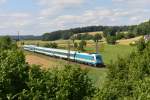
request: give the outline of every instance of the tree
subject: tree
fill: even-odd
[[[140,52],[144,50],[147,46],[147,44],[145,42],[144,38],[143,38],[139,40],[137,46],[138,51],[140,51]]]
[[[108,35],[106,38],[107,43],[110,44],[115,44],[116,42],[116,36],[112,36]]]
[[[78,47],[78,43],[76,41],[74,44],[74,48],[77,49]]]
[[[74,45],[75,40],[75,36],[73,36],[70,38],[72,41]]]
[[[98,50],[98,44],[99,40],[103,39],[102,38],[101,34],[97,34],[99,33],[95,34],[93,39],[95,43],[96,48],[95,46],[96,50],[95,48],[97,54],[99,51],[98,52],[99,48]]]
[[[52,48],[58,48],[58,44],[54,42],[50,42],[52,43],[47,43],[43,46],[45,47]]]
[[[119,40],[125,37],[125,33],[121,32],[118,32],[116,36],[116,39]]]
[[[78,46],[79,51],[80,50],[83,51],[85,50],[86,43],[87,44],[85,40],[81,40]]]
[[[28,74],[29,68],[27,64],[26,66],[25,59],[25,58],[22,52],[17,50],[8,50],[10,51],[5,51],[0,53],[0,91],[1,89],[0,94],[0,98],[5,99],[7,98],[7,95],[13,95],[11,96],[15,95],[20,92],[24,89],[27,89],[27,85],[26,83],[28,79]]]
[[[106,35],[116,36],[117,32],[124,32],[135,33],[133,34],[128,34],[130,35],[126,37],[131,37],[141,35],[150,34],[150,21],[148,21],[143,23],[142,23],[138,25],[122,26],[94,26],[82,27],[76,28],[65,30],[61,30],[49,33],[45,33],[42,37],[43,37],[43,40],[48,40],[52,41],[53,40],[64,39],[68,39],[72,36],[76,35],[79,37],[76,37],[80,40],[87,40],[92,39],[92,36],[88,34],[89,35],[82,34],[80,33],[94,32],[98,31],[102,31],[104,33],[103,36],[106,37],[108,36]]]
[[[3,36],[5,37],[0,37],[0,50],[5,50],[15,48],[13,49],[17,48],[17,44],[16,46],[15,42],[13,42],[11,38],[8,36]]]

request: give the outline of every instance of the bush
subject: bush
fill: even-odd
[[[44,45],[44,47],[51,48],[58,48],[58,47],[57,43],[53,42],[52,43],[48,43]]]
[[[96,89],[93,85],[92,81],[88,78],[87,71],[85,70],[81,70],[79,67],[65,66],[66,67],[62,70],[55,69],[53,70],[43,71],[39,68],[36,66],[35,66],[31,68],[29,75],[28,89],[25,90],[20,94],[18,98],[22,99],[26,99],[29,100],[34,98],[35,99],[42,99],[67,100],[78,100],[91,99],[94,95],[96,91]]]
[[[107,43],[110,44],[116,44],[116,36],[112,36],[108,35],[106,38]]]
[[[143,38],[139,40],[137,46],[138,51],[142,51],[146,48],[147,44],[145,42],[144,38]]]
[[[131,46],[136,46],[137,45],[137,41],[134,41],[128,44]]]
[[[28,80],[28,74],[29,68],[27,64],[26,66],[25,59],[25,58],[22,52],[17,50],[16,51],[12,50],[8,50],[10,51],[5,51],[0,53],[0,98],[2,99],[6,99],[7,97],[7,95],[14,95],[20,92],[24,89],[27,89],[27,85],[26,83]]]
[[[127,39],[134,38],[135,36],[136,35],[130,32],[129,32],[127,33],[126,33],[124,37]]]
[[[7,36],[2,36],[4,37],[0,37],[0,50],[1,50],[14,49],[12,48],[16,49],[17,48],[17,44],[16,46],[15,42],[13,42],[11,38]]]
[[[119,40],[125,37],[125,34],[121,32],[116,35],[116,39]]]
[[[101,91],[99,97],[100,100],[149,100],[150,98],[150,60],[150,46],[146,46],[144,49],[142,45],[142,52],[134,52],[127,57],[123,58],[118,58],[118,61],[113,63],[108,67],[109,69],[108,75],[107,78],[108,78],[105,85]],[[150,45],[150,44],[146,44],[146,45]]]
[[[86,42],[85,40],[81,40],[78,46],[78,49],[81,51],[85,51],[85,47],[87,43]]]

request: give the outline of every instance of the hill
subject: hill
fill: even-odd
[[[150,20],[146,22],[144,22],[138,25],[122,26],[94,26],[82,27],[71,29],[65,30],[61,30],[48,33],[43,34],[43,40],[49,40],[51,41],[61,39],[68,39],[75,34],[82,33],[94,32],[98,32],[100,31],[104,33],[105,34],[111,34],[116,35],[116,33],[125,32],[131,33],[137,36],[140,35],[150,34]]]

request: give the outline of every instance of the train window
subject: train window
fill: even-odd
[[[94,57],[91,58],[94,59]]]

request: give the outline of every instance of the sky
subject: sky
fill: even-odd
[[[41,35],[46,32],[50,32],[58,30],[68,29],[71,28],[88,26],[97,25],[106,25],[110,26],[115,25],[129,25],[138,24],[142,22],[144,22],[150,19],[150,0],[0,0],[0,35],[16,35],[18,31],[19,31],[21,35]]]

